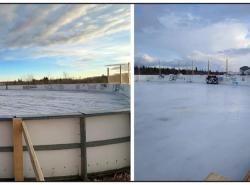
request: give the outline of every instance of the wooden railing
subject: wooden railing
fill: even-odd
[[[31,162],[36,178],[37,181],[45,181],[44,176],[37,157],[27,128],[26,123],[19,118],[14,118],[13,121],[13,143],[14,171],[15,181],[24,181],[23,168],[23,153],[22,136],[24,136],[24,139],[26,143],[29,154],[29,155]]]

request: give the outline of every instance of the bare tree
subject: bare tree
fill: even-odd
[[[28,74],[26,78],[26,81],[31,81],[35,78],[34,77],[32,74]]]
[[[65,72],[63,72],[63,78],[66,79],[68,78],[68,74]]]

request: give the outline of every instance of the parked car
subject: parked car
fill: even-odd
[[[219,81],[217,76],[213,75],[209,75],[208,77],[207,75],[206,82],[208,84],[218,84],[218,80]]]

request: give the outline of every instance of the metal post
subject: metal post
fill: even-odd
[[[122,82],[122,70],[121,72],[122,68],[122,65],[120,65],[120,85]]]
[[[194,75],[194,70],[193,63],[193,59],[192,61],[192,75]]]
[[[228,59],[226,57],[226,75],[228,75]]]
[[[128,62],[128,85],[130,82],[130,64]]]
[[[138,72],[139,78],[138,76],[138,81],[140,81],[140,66],[138,66]]]
[[[109,83],[109,66],[107,69],[107,83]]]
[[[159,63],[159,75],[161,75],[161,71],[160,60]]]
[[[210,71],[209,67],[211,67],[209,65],[210,63],[208,59],[208,76],[209,74],[209,69]]]

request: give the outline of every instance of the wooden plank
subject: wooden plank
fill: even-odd
[[[225,178],[225,177],[215,173],[210,173],[205,180],[206,181],[215,181],[213,182],[218,181],[231,181],[229,179]]]
[[[31,139],[29,135],[27,127],[25,123],[26,122],[22,122],[22,126],[24,138],[26,143],[30,158],[34,172],[36,176],[36,180],[39,181],[44,181],[44,178],[43,173],[40,166],[39,162],[34,149]]]
[[[244,178],[243,181],[250,181],[250,171],[249,171]]]
[[[13,155],[14,171],[14,175],[15,181],[24,181],[23,168],[23,154],[22,137],[22,120],[19,118],[13,118]]]

